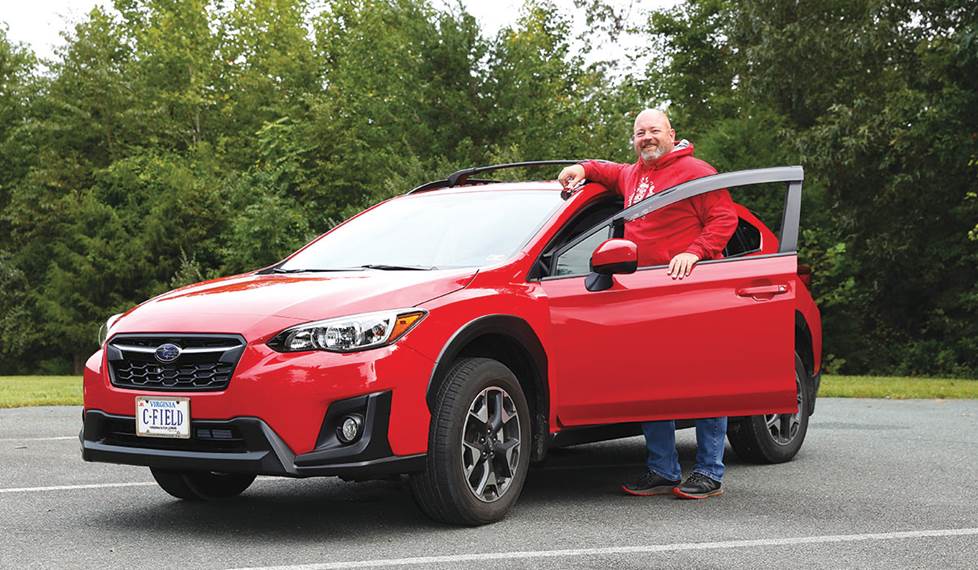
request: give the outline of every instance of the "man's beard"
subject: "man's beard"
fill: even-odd
[[[645,161],[655,161],[662,157],[665,153],[665,150],[661,147],[657,145],[652,146],[648,146],[641,149],[640,154],[641,158]]]

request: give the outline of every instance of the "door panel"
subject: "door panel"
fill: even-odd
[[[553,327],[554,355],[560,388],[557,392],[557,416],[562,425],[570,426],[646,420],[749,415],[794,412],[796,407],[793,348],[796,255],[790,254],[700,263],[685,280],[672,280],[664,267],[645,269],[630,275],[616,275],[614,287],[604,292],[587,292],[583,276],[544,280],[541,284],[549,298]]]

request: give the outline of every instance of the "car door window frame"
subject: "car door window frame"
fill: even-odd
[[[538,257],[533,266],[527,279],[529,281],[538,281],[548,276],[556,267],[554,263],[557,257],[557,252],[562,250],[569,243],[576,242],[578,237],[593,235],[594,231],[600,227],[592,225],[577,234],[573,240],[569,241],[567,235],[585,218],[593,214],[595,210],[606,208],[615,208],[616,212],[610,216],[600,219],[599,224],[604,223],[622,211],[622,200],[620,196],[609,193],[602,193],[582,207],[578,213],[568,220]]]
[[[802,184],[804,177],[803,166],[785,166],[730,172],[695,179],[654,194],[599,223],[559,249],[553,255],[554,262],[567,251],[610,224],[617,229],[613,234],[617,238],[624,224],[685,199],[720,189],[768,183],[786,183],[787,187],[780,231],[778,253],[761,256],[739,257],[711,260],[705,260],[699,263],[718,263],[777,256],[797,253]],[[581,276],[576,275],[546,275],[542,280],[561,279]],[[665,266],[660,265],[639,268],[639,270]],[[552,263],[551,272],[556,267],[556,263]]]

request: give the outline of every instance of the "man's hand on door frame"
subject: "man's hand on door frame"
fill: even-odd
[[[699,261],[699,257],[691,253],[685,252],[677,255],[670,261],[667,273],[674,279],[682,279],[690,274],[695,263]]]

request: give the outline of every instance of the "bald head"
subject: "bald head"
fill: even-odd
[[[648,108],[642,111],[637,116],[634,124],[636,128],[641,123],[646,123],[653,122],[665,127],[667,129],[671,129],[671,124],[666,113],[659,109]]]
[[[635,118],[632,141],[637,154],[646,165],[650,165],[666,154],[672,151],[675,145],[675,133],[665,112],[657,109],[645,109]]]

